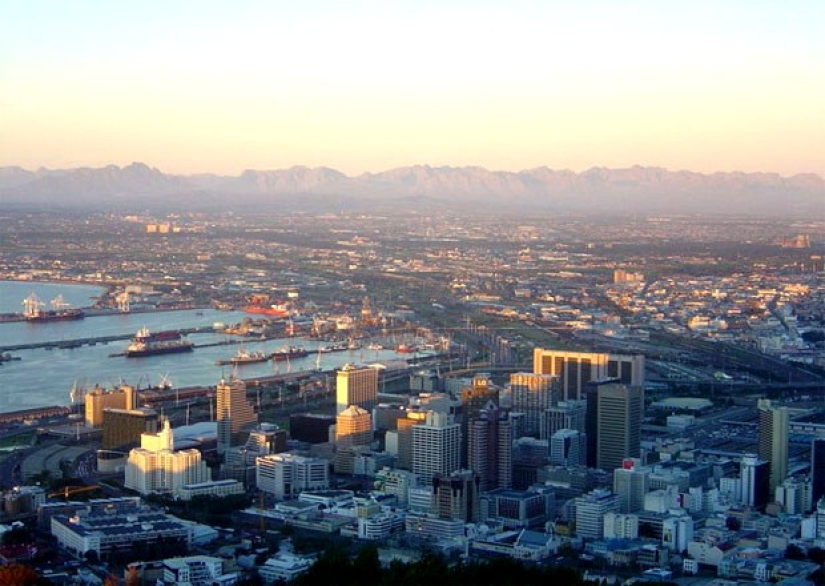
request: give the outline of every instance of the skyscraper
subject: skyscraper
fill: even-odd
[[[613,492],[619,496],[620,508],[620,513],[632,513],[642,509],[644,505],[644,499],[649,489],[649,483],[650,469],[642,466],[637,459],[628,458],[623,461],[622,466],[613,470]]]
[[[378,370],[371,367],[360,367],[350,364],[346,364],[337,372],[336,381],[336,413],[339,414],[351,405],[356,405],[370,412],[377,403],[378,383]]]
[[[758,416],[758,454],[759,458],[768,462],[770,467],[770,478],[769,485],[770,495],[784,481],[788,473],[788,426],[789,420],[787,407],[774,407],[769,399],[761,399],[757,402]]]
[[[577,430],[571,429],[560,429],[554,433],[550,439],[550,463],[558,466],[571,467],[586,465],[586,448],[585,435]]]
[[[438,518],[463,521],[467,523],[478,521],[479,517],[479,498],[480,488],[478,475],[468,470],[460,470],[448,475],[436,475],[433,479],[433,492],[431,510]]]
[[[373,436],[372,429],[372,420],[369,412],[355,405],[352,405],[337,415],[335,431],[335,447],[334,468],[336,473],[345,474],[355,474],[355,461],[357,454],[367,448],[372,441]]]
[[[586,418],[588,466],[595,467],[610,471],[621,467],[625,458],[639,458],[641,443],[640,431],[643,405],[643,391],[641,387],[630,386],[611,381],[591,383],[587,395],[587,413]]]
[[[768,462],[757,457],[755,454],[744,455],[740,463],[740,475],[742,499],[744,504],[757,509],[763,509],[771,497],[771,492],[769,487],[770,473],[770,466]]]
[[[509,420],[508,412],[497,407],[494,403],[490,402],[469,425],[468,458],[469,468],[478,474],[480,490],[485,491],[497,488],[512,488],[512,448],[513,438],[512,427]]]
[[[228,382],[221,380],[217,387],[217,428],[218,450],[222,454],[237,441],[241,431],[253,427],[257,422],[257,416],[254,411],[253,404],[246,399],[246,385],[242,380],[233,379]]]
[[[549,439],[557,432],[562,429],[569,429],[579,431],[583,436],[586,431],[585,425],[586,417],[586,401],[581,400],[579,401],[561,401],[558,404],[547,409],[541,414],[540,423],[540,439]]]
[[[482,410],[490,403],[499,404],[499,389],[492,384],[488,374],[479,373],[473,378],[471,387],[462,388],[460,392],[461,407],[460,412],[460,421],[462,428],[462,434],[461,463],[462,467],[470,467],[468,462],[470,427],[471,421],[477,418]]]
[[[557,351],[537,348],[534,352],[534,372],[559,377],[560,400],[583,399],[589,382],[607,378],[617,379],[622,385],[644,386],[644,355],[630,355]]]
[[[512,410],[525,414],[524,433],[535,437],[539,436],[541,416],[544,411],[552,406],[554,392],[558,385],[557,377],[539,373],[512,373],[510,380],[510,385],[512,400]]]
[[[431,478],[437,474],[448,475],[460,468],[460,456],[461,434],[460,425],[449,423],[448,415],[432,411],[427,413],[425,424],[415,425],[412,428],[412,472],[418,474],[424,482],[429,482]]]
[[[825,495],[825,437],[818,437],[813,440],[811,447],[811,465],[812,487],[812,501],[814,505]]]

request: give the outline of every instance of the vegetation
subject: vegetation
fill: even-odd
[[[370,546],[362,549],[354,556],[341,549],[331,549],[321,556],[308,572],[299,577],[292,583],[296,586],[322,584],[338,586],[368,584],[372,586],[389,585],[423,585],[448,584],[458,586],[506,586],[511,585],[526,586],[534,584],[561,584],[572,586],[585,583],[573,568],[531,565],[507,558],[450,565],[441,555],[427,551],[417,562],[407,563],[392,561],[388,568],[381,568],[376,547]]]

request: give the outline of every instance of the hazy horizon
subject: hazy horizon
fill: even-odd
[[[633,164],[622,167],[611,167],[595,164],[578,170],[567,168],[555,167],[549,164],[542,164],[528,168],[494,169],[472,164],[462,165],[452,165],[448,163],[441,165],[436,165],[424,162],[404,165],[382,169],[371,169],[355,173],[349,173],[331,166],[322,164],[311,166],[299,163],[283,167],[245,167],[237,172],[219,173],[207,170],[188,173],[177,173],[169,171],[148,161],[132,161],[126,164],[106,163],[98,165],[79,165],[75,167],[47,167],[42,165],[37,167],[25,167],[18,165],[4,165],[0,168],[19,168],[27,172],[35,173],[39,171],[55,172],[82,169],[99,170],[114,166],[121,170],[132,165],[144,165],[165,175],[187,177],[201,175],[210,175],[230,177],[237,177],[246,172],[275,172],[301,168],[313,170],[327,169],[339,172],[348,177],[355,178],[362,175],[376,175],[400,169],[420,168],[443,169],[479,169],[493,173],[512,173],[516,174],[543,168],[560,173],[569,172],[579,175],[589,171],[602,169],[612,171],[635,169],[660,169],[669,173],[694,173],[703,175],[726,174],[758,174],[777,175],[783,178],[789,178],[799,175],[812,175],[825,179],[825,174],[806,172],[784,174],[771,170],[744,171],[740,170],[716,170],[704,172],[685,168],[681,169],[639,164]]]
[[[818,29],[825,18],[825,3],[803,0],[670,3],[639,0],[619,4],[597,0],[579,3],[516,1],[379,2],[368,0],[344,3],[322,0],[307,3],[249,0],[236,3],[150,0],[135,4],[81,0],[69,3],[34,1],[6,5],[0,28],[2,34],[0,112],[4,140],[0,142],[0,167],[68,169],[145,161],[169,174],[239,174],[246,169],[284,169],[299,165],[334,168],[350,176],[413,165],[477,167],[493,170],[623,168],[636,165],[699,172],[774,172],[786,177],[806,172],[825,176],[825,116],[821,116],[825,95],[825,39]]]

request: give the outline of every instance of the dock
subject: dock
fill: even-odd
[[[116,334],[118,335],[87,337],[68,340],[39,342],[13,345],[0,345],[0,354],[7,352],[36,349],[42,348],[47,349],[68,349],[99,344],[106,344],[110,342],[128,340],[133,338],[135,334]],[[186,328],[178,330],[183,335],[203,333],[214,333],[215,329],[211,326]]]

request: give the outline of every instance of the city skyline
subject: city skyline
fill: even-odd
[[[129,6],[88,1],[62,5],[33,2],[10,6],[0,27],[5,42],[0,64],[5,83],[1,101],[5,140],[0,143],[0,167],[49,168],[100,167],[142,161],[174,174],[206,173],[239,174],[245,169],[282,169],[297,165],[333,167],[351,176],[411,165],[472,166],[514,171],[542,166],[579,172],[594,167],[622,168],[638,165],[705,173],[727,171],[825,174],[822,153],[824,84],[814,73],[825,66],[825,42],[815,28],[825,14],[825,5],[800,0],[790,4],[729,2],[663,6],[641,1],[620,5],[593,1],[574,6],[551,3],[351,3],[318,2],[299,6],[285,3],[197,4],[186,1]]]

